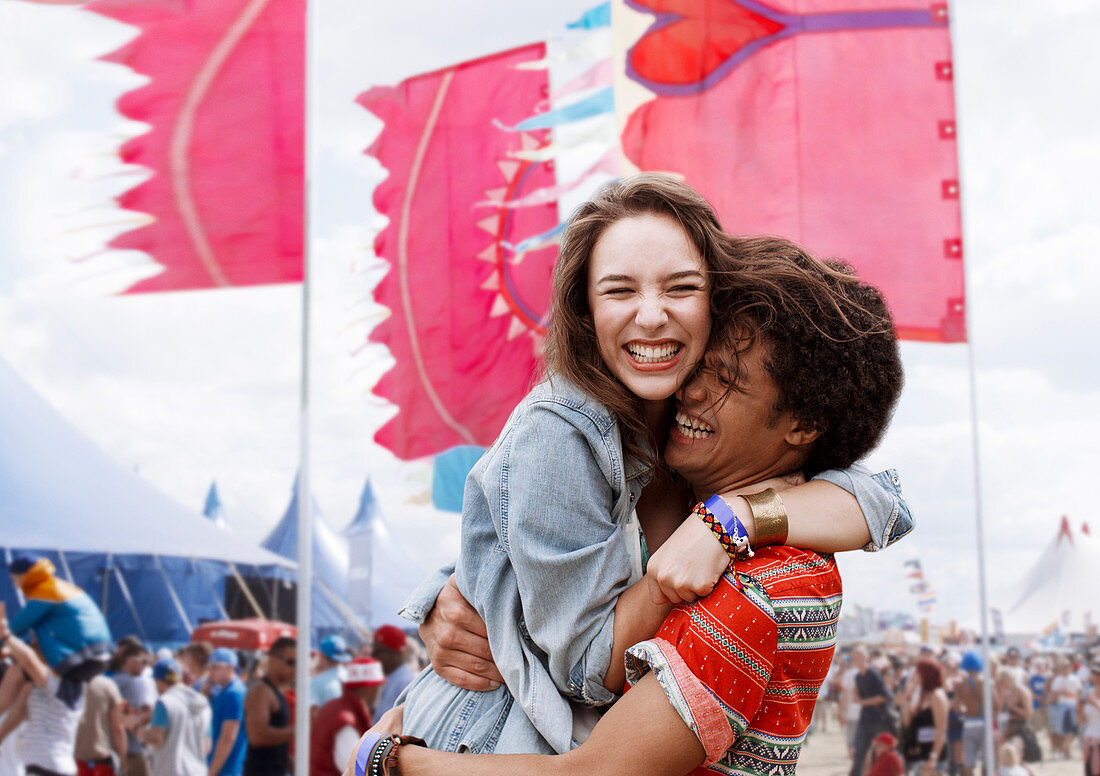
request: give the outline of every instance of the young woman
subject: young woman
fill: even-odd
[[[946,770],[948,750],[946,744],[950,702],[945,689],[942,668],[932,659],[922,659],[915,665],[915,676],[919,688],[914,695],[911,703],[903,711],[903,719],[906,732],[905,749],[906,760],[914,768],[915,776]]]
[[[754,281],[752,263],[723,248],[727,240],[708,204],[689,188],[665,176],[643,175],[606,187],[575,213],[564,235],[555,272],[551,323],[545,351],[547,376],[516,409],[496,441],[466,480],[460,556],[455,568],[455,585],[483,619],[487,644],[504,683],[484,693],[461,689],[430,668],[412,683],[405,698],[404,731],[447,751],[564,753],[584,739],[596,719],[591,707],[610,704],[624,687],[624,650],[653,635],[674,603],[708,592],[729,563],[723,549],[699,520],[691,521],[649,563],[654,589],[641,577],[649,551],[665,543],[681,524],[691,502],[686,486],[660,465],[656,454],[674,419],[671,398],[702,361],[713,318],[752,304]],[[889,543],[910,531],[912,523],[893,476],[849,471],[822,473],[819,480],[784,491],[789,544],[827,552]],[[450,570],[445,570],[415,592],[402,613],[411,620],[424,621]],[[782,542],[783,536],[757,536],[750,504],[738,496],[730,502],[756,543]],[[700,429],[681,427],[682,434],[704,434]]]

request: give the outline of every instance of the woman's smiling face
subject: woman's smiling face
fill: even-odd
[[[665,215],[647,214],[619,219],[606,228],[593,248],[588,269],[588,299],[601,356],[614,375],[634,394],[646,401],[661,401],[673,395],[701,359],[710,333],[709,284],[705,262],[686,232],[675,220]]]

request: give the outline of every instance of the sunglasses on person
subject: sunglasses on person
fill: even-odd
[[[278,655],[270,655],[283,662],[287,665],[292,667],[296,666],[296,658],[288,658]]]

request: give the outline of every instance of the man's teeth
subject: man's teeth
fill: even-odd
[[[637,361],[641,363],[657,363],[669,360],[675,356],[679,351],[681,347],[679,343],[668,343],[654,346],[632,343],[627,345],[627,349],[631,356]]]
[[[715,429],[698,419],[688,416],[682,412],[677,412],[675,420],[679,430],[683,435],[693,439],[699,439],[707,437],[713,434]]]

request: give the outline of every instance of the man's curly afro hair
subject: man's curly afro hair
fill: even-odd
[[[821,431],[802,467],[808,477],[827,469],[845,469],[875,448],[888,424],[903,384],[903,370],[891,316],[878,289],[859,280],[849,265],[837,260],[817,260],[791,241],[773,237],[730,238],[727,250],[752,267],[755,280],[732,315],[717,317],[712,334],[712,352],[724,351],[733,357],[720,367],[735,379],[740,372],[736,357],[759,339],[768,349],[765,365],[779,392],[775,413],[789,412],[809,430]]]

